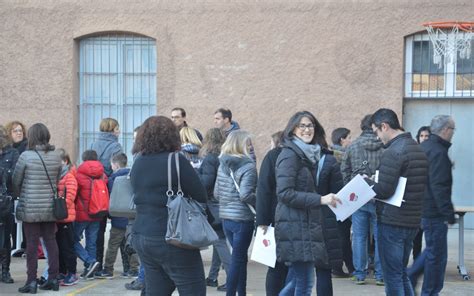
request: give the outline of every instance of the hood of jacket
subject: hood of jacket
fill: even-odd
[[[194,144],[191,143],[181,144],[181,150],[184,152],[191,154],[198,154],[200,150],[200,147]]]
[[[232,132],[233,131],[238,130],[240,129],[240,125],[235,121],[231,121],[231,127],[227,130],[225,130],[225,134],[226,136]]]
[[[252,159],[248,157],[241,157],[230,155],[224,154],[219,157],[220,163],[223,166],[233,171],[234,172],[239,168],[244,165],[248,163],[253,163]]]
[[[88,176],[92,178],[100,178],[103,176],[104,172],[104,168],[101,162],[97,161],[89,160],[91,161],[86,161],[84,162],[78,167],[77,172]]]
[[[107,141],[112,141],[116,142],[118,141],[118,137],[113,133],[109,132],[100,132],[98,138],[98,140]]]

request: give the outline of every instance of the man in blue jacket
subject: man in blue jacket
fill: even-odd
[[[415,286],[418,278],[424,271],[424,276],[422,290],[422,295],[438,295],[443,288],[444,278],[447,261],[447,240],[448,224],[455,224],[454,208],[451,200],[452,186],[452,163],[448,155],[448,150],[451,146],[451,142],[455,129],[455,122],[449,115],[438,115],[432,119],[430,128],[432,133],[428,140],[424,141],[421,145],[427,156],[429,164],[428,186],[425,192],[422,219],[422,227],[425,233],[426,247],[422,253],[415,261],[412,267],[407,271],[413,286]]]

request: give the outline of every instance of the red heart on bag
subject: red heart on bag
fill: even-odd
[[[349,197],[350,201],[356,201],[358,197],[355,193],[351,193]]]
[[[263,242],[264,246],[267,247],[270,245],[270,241],[266,239],[264,239]]]

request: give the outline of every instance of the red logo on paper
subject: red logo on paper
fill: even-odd
[[[270,240],[264,239],[263,242],[264,246],[266,247],[270,246],[271,242],[270,244]]]
[[[357,201],[358,197],[355,193],[351,193],[349,197],[349,200],[352,201]]]

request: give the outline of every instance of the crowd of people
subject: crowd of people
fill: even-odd
[[[341,126],[331,133],[332,146],[327,143],[325,129],[310,111],[300,111],[291,116],[285,128],[272,134],[270,149],[263,159],[258,174],[256,156],[250,133],[240,128],[229,109],[221,108],[214,113],[214,127],[203,134],[188,125],[184,108],[173,108],[171,117],[151,116],[135,129],[132,161],[128,159],[119,141],[120,129],[118,120],[105,117],[100,124],[98,137],[82,154],[78,165],[73,164],[67,150],[55,148],[50,142],[50,132],[44,124],[36,123],[27,129],[20,121],[14,121],[0,127],[0,177],[3,185],[0,206],[8,205],[8,211],[0,211],[0,233],[1,281],[8,284],[14,283],[10,270],[11,248],[24,248],[26,256],[27,282],[17,290],[21,293],[37,293],[37,289],[58,291],[60,286],[75,285],[80,279],[113,278],[115,260],[120,249],[123,268],[122,277],[134,279],[124,288],[141,291],[142,295],[171,295],[176,288],[180,295],[206,295],[206,285],[230,295],[246,295],[248,252],[256,228],[275,228],[277,263],[268,269],[265,286],[266,295],[310,295],[315,284],[317,295],[333,295],[332,277],[349,277],[358,285],[364,285],[372,269],[376,285],[385,286],[386,295],[413,295],[419,277],[424,273],[422,295],[438,295],[442,288],[447,260],[447,224],[455,223],[453,206],[451,201],[452,167],[448,152],[455,128],[454,120],[445,114],[434,117],[430,126],[421,127],[415,139],[402,128],[395,112],[389,109],[380,109],[360,120],[361,134],[353,142],[350,130]],[[206,206],[207,217],[218,238],[214,243],[211,267],[206,278],[200,250],[179,247],[166,242],[169,188],[177,190],[179,180],[183,194]],[[361,175],[376,193],[377,200],[371,200],[343,221],[337,221],[329,206],[338,207],[344,200],[335,194],[356,175]],[[107,215],[108,200],[116,177],[130,175],[137,215],[132,219]],[[402,204],[398,207],[379,201],[390,198],[394,193],[400,177],[408,178]],[[59,197],[66,200],[67,218],[57,220],[56,201]],[[38,246],[47,258],[47,267],[38,279]],[[20,221],[25,235],[23,244],[16,247],[16,217]],[[168,164],[170,153],[176,153],[180,177],[176,177],[177,168]],[[225,272],[227,282],[219,284],[217,279],[222,266]],[[111,225],[107,249],[104,237],[109,218]],[[78,276],[77,257],[83,262],[84,270]],[[413,246],[414,266],[407,267]],[[426,248],[421,252],[423,234]]]

